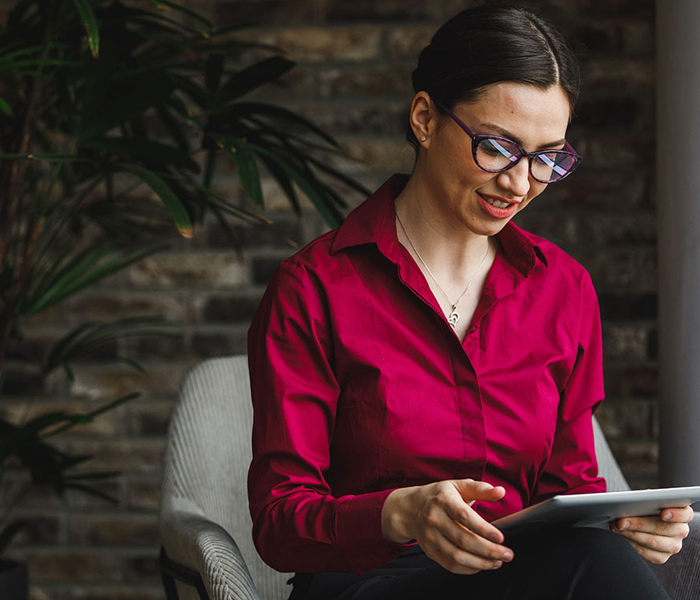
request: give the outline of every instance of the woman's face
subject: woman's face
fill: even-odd
[[[427,113],[422,124],[427,135],[422,144],[423,150],[416,166],[422,170],[432,215],[449,228],[460,228],[465,226],[478,235],[493,235],[499,232],[512,217],[527,206],[547,185],[534,180],[529,173],[529,162],[526,156],[509,170],[498,173],[490,173],[478,168],[472,156],[472,139],[448,116],[437,113],[434,104],[428,109],[425,101]],[[566,94],[559,85],[544,90],[525,84],[504,82],[492,85],[475,101],[456,105],[452,110],[475,134],[494,134],[514,141],[527,151],[562,149],[570,114],[570,107]],[[421,139],[421,130],[416,135]]]

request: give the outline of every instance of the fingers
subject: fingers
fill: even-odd
[[[681,551],[682,541],[689,535],[689,527],[687,523],[692,519],[692,511],[687,507],[676,509],[665,509],[659,517],[641,517],[620,519],[612,526],[612,531],[625,537],[645,560],[654,564],[664,564],[669,557]]]
[[[678,540],[674,540],[677,544],[677,549],[673,551],[664,551],[656,549],[647,545],[650,541],[648,538],[645,543],[641,543],[635,539],[632,539],[623,533],[621,534],[629,539],[628,540],[642,558],[653,564],[665,564],[670,557],[680,551],[682,543]],[[637,534],[640,536],[649,534]]]
[[[687,506],[682,508],[674,508],[664,509],[661,513],[661,519],[667,522],[690,523],[693,519],[695,514],[691,506]]]
[[[502,532],[483,518],[470,508],[476,500],[487,501],[495,501],[501,499],[505,494],[505,489],[499,486],[495,487],[485,482],[468,480],[455,480],[453,483],[468,506],[461,503],[449,503],[444,507],[450,517],[468,529],[497,544],[501,544],[505,540]]]
[[[460,572],[471,569],[483,570],[501,567],[503,561],[510,561],[513,557],[513,551],[501,545],[504,536],[498,529],[486,521],[465,501],[470,497],[464,498],[465,489],[472,488],[473,496],[484,497],[502,497],[503,489],[498,490],[487,484],[472,487],[470,482],[465,486],[465,481],[446,482],[438,487],[435,503],[425,517],[427,528],[423,543],[433,548],[436,555],[440,555],[443,560],[434,559],[450,570],[456,569]],[[462,490],[459,494],[455,488]],[[430,557],[428,550],[424,548]]]
[[[638,517],[634,518],[626,518],[618,519],[613,528],[620,531],[641,532],[662,536],[674,537],[679,536],[686,538],[689,532],[688,521],[684,517],[680,520],[668,521],[658,517]]]

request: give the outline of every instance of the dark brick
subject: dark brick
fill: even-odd
[[[605,359],[633,361],[638,361],[642,362],[648,359],[648,337],[649,333],[647,327],[634,324],[617,325],[607,324],[603,328],[603,346]]]
[[[184,295],[180,294],[145,293],[137,291],[130,293],[119,289],[102,292],[91,291],[80,295],[67,303],[72,316],[70,323],[84,323],[86,320],[104,322],[122,318],[145,317],[151,317],[174,321],[183,321],[186,317],[186,300]],[[139,270],[149,268],[147,263],[143,263],[141,267],[133,267]],[[171,256],[181,257],[180,253]],[[183,263],[189,259],[183,259]]]
[[[174,406],[172,402],[143,402],[145,403],[133,404],[129,407],[129,419],[131,435],[148,437],[159,436],[164,436],[166,432]]]
[[[55,584],[102,583],[119,582],[123,580],[124,574],[123,560],[115,555],[94,552],[88,549],[70,550],[63,548],[59,548],[52,550],[23,550],[12,553],[14,558],[27,561],[30,572],[30,580],[35,584],[50,582]]]
[[[328,67],[319,72],[318,91],[321,97],[337,97],[350,98],[362,96],[375,98],[400,94],[405,95],[408,103],[413,95],[411,85],[411,73],[415,67],[411,64],[398,63],[400,64],[388,64]]]
[[[61,540],[61,518],[57,514],[42,516],[23,513],[20,509],[13,513],[13,521],[20,520],[24,521],[28,524],[13,541],[13,546],[20,547],[30,545],[35,545],[56,546]]]
[[[212,296],[207,302],[202,313],[202,319],[208,323],[237,323],[250,321],[253,317],[257,309],[260,299],[259,295],[253,296]],[[254,271],[257,282],[257,272],[256,267],[258,260],[254,264]]]
[[[390,131],[392,117],[388,116],[388,108],[382,103],[367,105],[342,105],[329,103],[315,104],[310,104],[299,111],[304,116],[311,119],[319,126],[333,135],[352,134],[368,134],[381,135]]]
[[[639,103],[637,99],[632,97],[614,98],[593,98],[589,95],[576,105],[576,126],[587,130],[609,128],[631,128],[636,123]]]
[[[619,401],[612,399],[607,399],[596,414],[598,420],[605,433],[609,443],[615,440],[653,438],[652,411],[652,403],[648,401]]]
[[[238,331],[232,331],[228,333],[197,333],[193,336],[192,345],[192,351],[201,358],[209,358],[247,353],[247,323],[246,328]]]
[[[156,511],[159,509],[161,497],[161,479],[153,477],[143,477],[131,476],[128,481],[127,502],[126,506],[129,510],[138,511]]]
[[[578,259],[589,272],[595,285],[599,288],[627,289],[632,292],[656,290],[657,284],[657,259],[654,247],[640,247],[621,250],[610,250],[605,253],[590,254],[590,249],[586,249],[586,254],[573,252],[574,257]]]
[[[143,584],[138,586],[114,585],[108,587],[104,586],[94,588],[87,586],[83,589],[75,589],[70,600],[163,600],[164,592],[161,585],[145,585]],[[50,595],[51,600],[56,600],[53,595]]]
[[[640,166],[653,166],[655,161],[655,148],[653,139],[649,138],[646,133],[636,137],[628,136],[624,139],[601,134],[588,140],[586,154],[586,162],[592,167],[602,168]]]
[[[578,242],[579,220],[575,214],[537,210],[536,199],[532,207],[518,214],[515,222],[523,228],[552,242],[563,248],[569,248]]]
[[[153,582],[158,581],[160,577],[160,573],[157,556],[157,551],[155,548],[152,554],[130,558],[125,560],[126,566],[126,581],[133,582]]]
[[[251,32],[255,42],[266,44],[278,49],[292,60],[307,63],[334,61],[344,61],[355,62],[376,60],[380,54],[381,44],[381,29],[375,26],[359,26],[340,28],[312,27],[301,27],[268,29]],[[251,39],[249,34],[244,34],[242,39]]]
[[[653,476],[658,470],[658,444],[653,441],[618,441],[612,440],[610,444],[613,454],[620,463],[625,466],[625,473],[629,473],[633,474],[637,477],[644,476]]]
[[[253,283],[256,285],[267,285],[280,263],[284,259],[273,257],[259,257],[252,260],[252,273]]]
[[[186,337],[184,332],[172,330],[161,336],[147,337],[130,340],[124,346],[124,355],[137,362],[144,362],[145,360],[157,358],[162,359],[167,359],[180,358],[186,346]]]
[[[380,1],[372,0],[330,0],[327,4],[327,18],[329,22],[346,21],[417,20],[441,18],[443,9],[439,1],[426,2],[422,0],[384,0]],[[440,24],[436,23],[436,29]]]
[[[228,0],[213,3],[210,9],[214,22],[220,25],[230,24],[245,25],[290,25],[303,24],[314,21],[317,15],[316,1],[312,0]]]
[[[623,19],[587,19],[579,21],[579,26],[569,33],[574,35],[577,40],[582,42],[588,52],[592,54],[640,56],[653,57],[655,39],[652,21],[631,18],[627,17]]]
[[[581,232],[581,238],[588,246],[602,250],[609,246],[620,246],[643,245],[654,248],[657,240],[655,215],[651,212],[645,213],[637,210],[634,214],[598,213],[586,213],[576,216]]]
[[[613,55],[608,55],[600,58],[589,58],[581,61],[582,80],[591,85],[599,84],[618,85],[623,81],[625,85],[653,87],[655,80],[654,62],[648,58],[623,58]]]
[[[611,18],[615,17],[628,19],[632,14],[635,19],[642,19],[649,21],[653,20],[655,4],[653,0],[608,0],[604,3],[599,0],[580,0],[577,4],[581,14],[585,14],[590,18]]]
[[[130,515],[122,513],[107,515],[83,514],[71,516],[69,524],[69,538],[71,543],[79,545],[102,546],[114,545],[125,546],[151,546],[159,536],[158,529],[158,514],[144,515]]]
[[[657,317],[658,307],[658,298],[655,293],[635,294],[622,294],[609,291],[605,291],[598,294],[602,318],[605,320],[621,320],[654,319]]]
[[[659,355],[658,348],[659,343],[658,336],[658,331],[659,330],[655,329],[650,332],[648,340],[648,355],[651,360],[658,360]]]
[[[637,367],[617,367],[613,365],[607,364],[604,371],[606,394],[610,397],[628,397],[645,398],[655,397],[658,392],[658,373],[656,367],[649,367],[645,368],[641,365]]]
[[[39,373],[28,369],[15,368],[11,366],[5,370],[5,377],[2,386],[2,392],[3,396],[26,396],[42,394],[47,391],[47,378]]]
[[[583,153],[585,157],[580,168],[570,177],[560,184],[552,185],[537,199],[537,204],[561,207],[569,210],[584,209],[594,209],[608,212],[611,207],[629,209],[649,208],[653,206],[652,195],[654,180],[652,172],[642,169],[627,170],[627,169],[612,170],[597,168],[589,164],[587,151],[575,144],[578,151]]]
[[[273,225],[262,225],[258,226],[237,224],[232,227],[233,240],[229,236],[223,228],[217,225],[208,227],[208,247],[215,249],[231,249],[234,240],[243,249],[264,247],[285,248],[293,248],[294,244],[290,244],[290,240],[298,245],[303,237],[303,230],[301,222],[296,216],[288,215],[275,215],[265,212],[265,217],[273,221]]]

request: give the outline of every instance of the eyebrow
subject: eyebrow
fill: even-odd
[[[503,137],[507,138],[521,146],[524,145],[521,139],[499,126],[492,123],[481,123],[480,126],[488,128],[496,132]],[[562,139],[541,145],[538,149],[546,149],[565,144],[566,141],[563,137]]]

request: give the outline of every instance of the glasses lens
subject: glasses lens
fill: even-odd
[[[513,143],[501,138],[491,137],[481,138],[477,146],[476,157],[476,162],[480,168],[490,171],[494,171],[505,170],[514,163],[518,161],[521,155],[520,149]]]
[[[547,183],[559,180],[567,176],[577,165],[577,157],[569,152],[561,151],[551,151],[538,154],[531,163],[532,176],[539,181]]]

